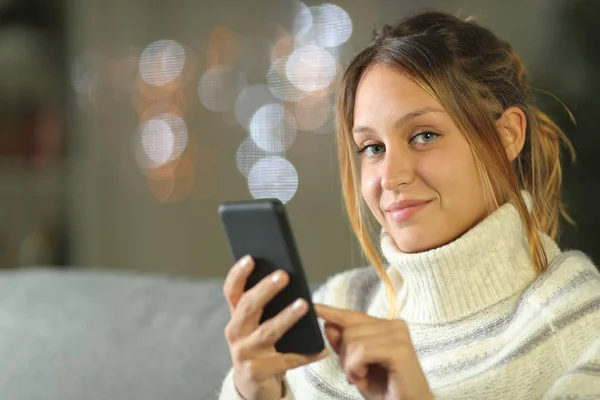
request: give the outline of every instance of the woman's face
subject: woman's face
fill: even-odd
[[[419,252],[442,246],[454,240],[488,215],[483,192],[470,146],[449,115],[438,102],[400,71],[385,66],[371,66],[363,76],[357,90],[354,114],[353,138],[361,153],[361,184],[363,197],[376,219],[393,238],[401,251],[408,253]]]

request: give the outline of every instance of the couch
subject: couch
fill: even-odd
[[[0,400],[163,400],[194,400],[215,399],[225,375],[231,364],[223,332],[229,313],[222,291],[222,280],[189,280],[161,275],[138,275],[131,273],[90,270],[58,270],[39,268],[4,271],[0,273]]]

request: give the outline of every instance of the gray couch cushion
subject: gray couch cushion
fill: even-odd
[[[0,273],[0,397],[4,400],[84,400],[214,399],[221,385],[221,381],[231,364],[223,332],[229,313],[221,291],[222,282],[218,280],[201,282],[157,276],[139,276],[123,273],[73,270],[66,272],[50,270],[25,270]]]

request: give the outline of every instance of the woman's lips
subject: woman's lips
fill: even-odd
[[[406,201],[402,202],[394,203],[387,208],[386,212],[391,220],[397,222],[405,222],[428,205],[432,200],[426,200],[424,201]]]

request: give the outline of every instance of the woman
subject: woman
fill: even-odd
[[[349,271],[333,277],[314,295],[317,313],[323,320],[328,347],[322,354],[307,356],[278,354],[273,347],[278,338],[308,310],[300,301],[259,326],[261,308],[289,281],[281,271],[243,294],[244,283],[252,269],[252,261],[244,258],[229,272],[223,289],[233,314],[225,332],[234,365],[223,386],[222,399],[472,399],[533,399],[600,398],[600,275],[588,257],[576,251],[562,252],[555,243],[559,214],[568,219],[560,201],[561,177],[559,146],[562,142],[573,149],[561,130],[533,104],[524,68],[511,46],[477,24],[432,11],[405,20],[396,27],[386,27],[351,63],[345,74],[338,105],[339,160],[345,202],[354,231],[373,266]],[[387,268],[379,257],[367,227],[367,208],[379,224],[380,244]]]

